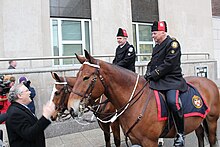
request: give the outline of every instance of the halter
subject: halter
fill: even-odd
[[[58,104],[55,109],[61,113],[61,114],[60,116],[64,115],[65,118],[66,114],[64,114],[64,112],[66,108],[65,103],[66,98],[67,100],[67,94],[71,92],[68,88],[69,85],[68,84],[66,81],[66,79],[64,76],[64,82],[57,82],[59,81],[54,82],[54,85],[52,93],[56,95],[60,95],[61,92],[64,91],[64,96],[61,97],[61,99]],[[55,85],[63,85],[63,88],[58,92],[55,87]],[[51,102],[53,98],[52,99],[52,94],[51,97]],[[61,112],[60,111],[61,109]]]

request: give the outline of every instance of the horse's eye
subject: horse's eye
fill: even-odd
[[[83,80],[84,81],[88,80],[90,78],[88,77],[84,77]]]

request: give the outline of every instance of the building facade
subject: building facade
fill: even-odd
[[[220,59],[220,55],[219,57],[220,53],[220,0],[212,0],[212,10],[213,18],[212,17],[213,24],[213,35],[214,43],[213,41],[214,45],[214,58],[218,61],[217,68],[218,74],[217,74],[219,79],[220,77],[220,65],[219,63]]]
[[[128,33],[128,41],[134,45],[138,55],[144,55],[138,57],[137,63],[146,66],[152,51],[154,43],[151,37],[151,26],[154,20],[166,20],[168,27],[168,33],[180,42],[183,54],[190,53],[193,55],[189,59],[187,55],[182,56],[182,64],[184,76],[193,75],[197,75],[206,76],[213,80],[217,80],[217,61],[220,62],[220,27],[219,10],[217,6],[219,0],[215,0],[215,5],[211,1],[191,0],[168,0],[164,1],[160,0],[95,0],[37,0],[33,1],[27,0],[0,0],[0,58],[15,58],[59,56],[72,56],[76,53],[82,55],[85,48],[93,55],[104,55],[102,56],[114,55],[117,44],[116,35],[119,27],[125,28]],[[58,67],[64,69],[69,68],[67,75],[76,75],[72,70],[72,66],[77,65],[77,61],[70,59],[56,59],[54,60],[39,60],[30,62],[26,60],[24,61],[18,61],[17,71],[20,73],[15,76],[27,76],[31,81],[37,92],[36,106],[37,112],[41,112],[42,106],[49,99],[53,84],[53,80],[50,74],[54,67]],[[0,70],[7,69],[9,63],[5,62],[0,62]],[[200,53],[208,53],[210,57],[201,59],[197,55]],[[48,69],[48,72],[41,73],[40,71],[33,73],[36,68],[41,68]],[[214,18],[212,15],[213,4],[215,7]],[[22,71],[26,72],[29,67],[31,73],[22,73]],[[142,74],[147,69],[143,68]]]
[[[124,28],[128,31],[129,41],[135,45],[138,54],[145,53],[151,53],[153,45],[151,37],[150,26],[154,20],[166,20],[168,24],[168,33],[179,40],[181,44],[183,53],[198,52],[208,52],[213,59],[214,57],[212,23],[212,9],[210,1],[202,2],[198,0],[192,1],[196,5],[200,4],[200,8],[195,8],[190,0],[180,2],[172,0],[165,1],[149,0],[123,0],[119,2],[115,0],[106,1],[100,0],[95,1],[87,0],[40,0],[35,2],[31,2],[27,0],[20,1],[16,0],[12,2],[6,0],[2,0],[0,7],[0,48],[1,52],[0,57],[2,58],[52,56],[59,56],[74,55],[74,53],[83,54],[83,49],[89,50],[93,55],[114,54],[117,45],[116,38],[117,29],[120,27]],[[65,61],[56,61],[50,64],[60,65],[67,64],[71,62],[67,60]],[[37,64],[46,64],[38,62]],[[144,58],[143,60],[149,60]]]

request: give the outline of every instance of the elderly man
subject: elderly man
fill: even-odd
[[[8,116],[8,118],[6,121],[6,125],[9,141],[10,147],[45,147],[45,140],[44,131],[50,123],[51,123],[49,119],[51,115],[55,112],[55,106],[53,102],[47,103],[43,108],[43,112],[41,118],[39,119],[33,114],[27,106],[31,101],[30,96],[30,92],[26,86],[21,83],[22,84],[15,85],[10,89],[9,93],[8,98],[11,103],[10,107],[9,107],[7,112]]]
[[[166,101],[170,110],[171,110],[175,125],[177,133],[177,135],[174,141],[174,146],[184,146],[184,117],[182,108],[181,103],[179,97],[179,92],[183,92],[187,90],[187,86],[186,82],[182,76],[181,62],[180,57],[181,59],[181,50],[179,42],[175,39],[170,37],[167,33],[167,25],[165,21],[155,21],[153,24],[151,31],[152,31],[152,37],[157,45],[153,49],[152,57],[147,67],[147,70],[145,75],[145,79],[150,81],[150,88],[158,90],[163,92],[166,96]]]

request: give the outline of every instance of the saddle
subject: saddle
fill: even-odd
[[[188,83],[187,82],[188,87],[187,91],[182,93],[180,93],[179,97],[182,103],[182,107],[184,115],[184,118],[189,117],[196,116],[200,117],[205,118],[207,114],[210,110],[205,101],[196,88],[192,85]],[[158,114],[158,121],[164,121],[168,120],[167,126],[165,128],[162,134],[161,133],[161,137],[163,137],[168,133],[170,129],[173,125],[173,120],[171,116],[167,105],[165,100],[165,96],[160,92],[156,90],[154,90],[155,97],[156,99]]]

